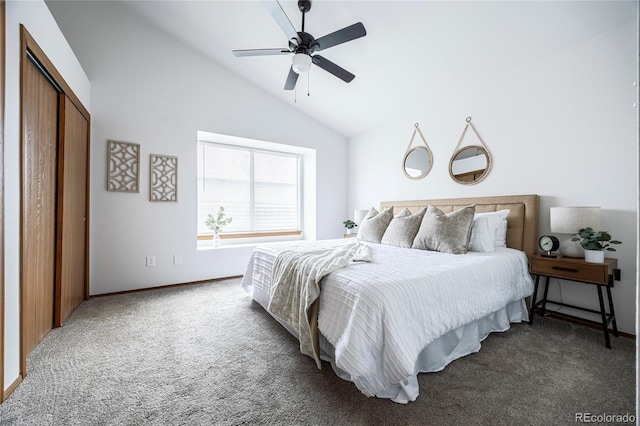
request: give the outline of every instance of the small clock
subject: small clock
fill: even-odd
[[[541,250],[543,251],[542,256],[549,257],[554,257],[552,258],[558,257],[551,252],[558,250],[560,245],[558,239],[554,236],[544,235],[539,238],[538,244]]]

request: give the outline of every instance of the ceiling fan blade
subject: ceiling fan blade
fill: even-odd
[[[312,58],[313,63],[328,72],[348,83],[352,81],[356,76],[352,74],[334,63],[319,55],[313,55]]]
[[[363,23],[359,22],[357,23],[322,37],[316,40],[317,45],[312,46],[312,51],[320,51],[367,35]]]
[[[234,50],[231,52],[237,57],[258,56],[279,55],[283,55],[291,53],[288,49],[280,48],[270,48],[268,49],[256,49]]]
[[[298,77],[298,75],[293,69],[293,67],[291,67],[286,81],[284,86],[284,90],[292,90],[295,88]]]
[[[271,14],[283,31],[287,37],[289,41],[296,40],[297,45],[301,42],[297,32],[285,13],[278,1],[274,0],[263,0],[263,4]]]

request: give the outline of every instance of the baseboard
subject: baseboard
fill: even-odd
[[[117,295],[147,291],[170,288],[176,287],[196,285],[226,280],[228,279],[241,278],[242,274],[237,276],[233,276],[218,278],[197,281],[180,283],[170,284],[145,288],[128,290],[116,292],[106,293],[95,295],[90,295],[90,298],[110,296]]]

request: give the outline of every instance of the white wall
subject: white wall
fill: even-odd
[[[395,120],[349,140],[349,210],[378,206],[381,200],[421,199],[534,193],[541,195],[539,234],[549,233],[549,206],[599,205],[603,208],[602,227],[624,242],[612,256],[618,258],[623,280],[615,283],[613,291],[619,330],[635,334],[636,292],[638,161],[638,109],[633,106],[637,99],[638,59],[638,26],[635,22],[586,40],[582,40],[556,54],[535,61],[519,69],[511,70],[509,58],[504,58],[502,71],[489,80],[449,82],[450,91],[446,99],[431,99],[418,88],[398,96],[424,97],[424,107],[401,120]],[[473,187],[455,183],[448,174],[449,159],[464,127],[466,116],[472,116],[474,125],[492,155],[492,168],[485,180]],[[416,122],[420,122],[420,127],[434,155],[433,169],[423,180],[408,180],[399,167]],[[597,307],[597,293],[594,287],[564,281],[560,290],[556,281],[550,291],[550,296],[572,304]],[[464,145],[475,143],[468,131]],[[553,18],[571,20],[571,13]]]
[[[20,151],[20,121],[19,84],[20,24],[24,25],[86,108],[90,109],[90,84],[83,70],[43,1],[36,0],[27,2],[21,1],[6,1],[6,83],[5,106],[5,258],[5,355],[4,384],[5,389],[17,379],[20,373],[19,368],[19,242],[20,171],[19,167]]]
[[[343,215],[346,211],[346,139],[295,110],[294,106],[277,100],[192,50],[159,32],[145,22],[135,18],[128,9],[112,2],[78,2],[57,19],[75,21],[73,34],[66,33],[92,82],[91,228],[91,295],[243,274],[253,246],[227,247],[198,251],[196,243],[196,134],[198,130],[315,149],[317,177],[316,197],[308,223],[315,221],[315,229],[306,233],[317,238],[333,238],[341,236]],[[139,143],[141,147],[140,194],[106,192],[106,144],[109,139]],[[149,157],[151,153],[178,156],[178,203],[153,203],[149,201]],[[156,268],[147,268],[144,262],[147,255],[156,256]],[[173,254],[182,254],[182,265],[173,265]],[[55,15],[56,1],[49,4]]]

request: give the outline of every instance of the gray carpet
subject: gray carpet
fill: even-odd
[[[481,351],[451,363],[443,372],[419,375],[420,395],[415,402],[403,405],[362,395],[352,383],[339,379],[326,362],[319,371],[311,358],[299,354],[297,341],[240,289],[238,278],[214,283],[95,298],[83,303],[63,327],[51,331],[29,356],[27,378],[0,407],[1,425],[238,425],[243,424],[348,425],[473,425],[551,425],[574,424],[574,413],[611,414],[635,414],[635,341],[614,337],[612,350],[605,349],[601,332],[546,318],[537,318],[535,325],[517,324],[505,333],[494,333],[484,341]]]

